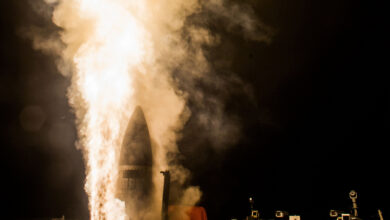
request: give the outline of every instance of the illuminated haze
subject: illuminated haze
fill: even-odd
[[[144,110],[153,144],[154,166],[153,175],[155,194],[148,219],[158,219],[161,207],[162,177],[159,171],[169,169],[172,174],[172,180],[183,185],[189,174],[185,168],[172,162],[175,158],[167,158],[168,153],[176,154],[178,151],[176,143],[180,136],[180,131],[191,114],[187,101],[188,95],[194,93],[198,94],[195,100],[201,102],[204,94],[190,86],[181,87],[175,77],[183,78],[189,84],[199,78],[209,78],[213,71],[205,55],[204,46],[212,46],[218,44],[219,36],[212,33],[204,26],[189,22],[189,17],[196,16],[201,17],[203,12],[212,13],[227,21],[227,29],[233,29],[238,26],[243,36],[250,40],[269,41],[250,9],[233,4],[228,4],[222,0],[201,1],[193,0],[149,0],[141,1],[119,0],[46,0],[46,5],[39,13],[49,13],[54,24],[61,30],[47,38],[41,37],[37,30],[31,29],[28,34],[32,37],[34,47],[58,56],[58,67],[62,74],[71,78],[71,85],[68,90],[68,100],[75,112],[79,139],[77,145],[83,152],[86,165],[86,178],[85,189],[88,195],[91,219],[126,219],[124,203],[116,198],[116,183],[118,171],[117,167],[121,143],[128,121],[135,106],[140,105]],[[187,205],[194,205],[202,197],[198,187],[183,188],[181,201]],[[206,111],[203,115],[204,122],[224,119],[220,116],[214,119]],[[138,213],[132,212],[130,218],[139,219]],[[215,109],[219,108],[217,99]]]

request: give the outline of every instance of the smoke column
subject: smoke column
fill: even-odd
[[[203,1],[193,0],[146,0],[142,1],[120,0],[45,0],[44,10],[49,13],[52,21],[60,30],[47,37],[42,37],[37,30],[31,29],[29,34],[32,38],[34,47],[58,56],[58,68],[66,76],[71,77],[71,85],[68,91],[69,101],[76,115],[79,140],[77,145],[83,152],[86,165],[86,178],[85,189],[88,195],[91,219],[138,219],[137,211],[126,217],[124,203],[115,197],[119,154],[121,143],[128,120],[135,106],[142,106],[148,123],[153,144],[155,171],[154,169],[155,198],[148,219],[159,219],[162,190],[162,177],[159,170],[171,169],[172,180],[183,184],[188,175],[188,171],[180,165],[171,165],[173,158],[167,158],[167,153],[177,153],[177,142],[181,130],[191,113],[186,104],[188,94],[193,93],[202,94],[191,87],[193,80],[206,77],[213,72],[202,47],[216,45],[219,37],[200,24],[194,24],[188,21],[189,16],[202,17],[202,12],[213,13],[227,21],[229,29],[239,26],[244,37],[253,40],[268,41],[266,37],[259,29],[260,25],[256,20],[250,10],[245,10],[237,5],[229,4],[222,0]],[[184,188],[181,201],[189,205],[194,204],[200,199],[201,193],[198,187]],[[180,90],[173,76],[174,71],[176,76],[189,82],[188,90]]]

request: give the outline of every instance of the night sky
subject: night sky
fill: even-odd
[[[197,105],[188,100],[193,112],[183,131],[183,139],[178,142],[181,153],[180,162],[193,173],[188,184],[200,186],[203,194],[200,204],[206,208],[209,219],[228,219],[234,216],[241,218],[248,213],[248,196],[254,197],[255,205],[266,219],[272,217],[275,210],[285,210],[292,214],[300,214],[304,219],[328,219],[329,209],[350,209],[348,193],[352,188],[358,192],[360,209],[363,219],[376,219],[376,209],[381,208],[384,212],[384,218],[388,217],[388,210],[385,204],[389,184],[387,167],[390,123],[388,67],[385,31],[389,25],[385,22],[385,6],[367,1],[349,1],[343,0],[321,1],[299,0],[294,1],[272,0],[248,0],[259,19],[272,31],[271,42],[253,42],[241,37],[239,30],[229,32],[222,28],[217,20],[210,20],[209,28],[221,36],[221,44],[208,49],[208,56],[218,77],[227,78],[233,75],[241,80],[226,88],[200,81],[199,87],[212,97],[219,97],[223,100],[225,114],[236,123],[240,130],[239,138],[216,144],[197,121]],[[73,146],[77,137],[73,114],[67,102],[66,91],[69,81],[58,73],[52,57],[32,49],[31,40],[21,34],[23,29],[32,25],[45,25],[44,21],[32,10],[28,0],[0,1],[1,48],[0,71],[1,171],[3,213],[1,219],[16,219],[41,217],[70,216],[88,219],[87,198],[83,189],[85,175],[82,154]]]

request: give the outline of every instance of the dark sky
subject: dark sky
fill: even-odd
[[[348,209],[350,205],[347,193],[352,189],[358,190],[362,215],[368,219],[375,214],[377,208],[385,209],[385,202],[389,185],[387,163],[388,157],[390,116],[389,105],[388,66],[385,59],[387,52],[384,32],[388,26],[385,22],[385,6],[367,1],[258,0],[248,1],[265,24],[273,29],[272,42],[268,44],[248,41],[240,37],[239,33],[225,32],[217,26],[213,28],[222,35],[221,44],[209,51],[210,59],[214,61],[228,60],[230,64],[228,69],[218,63],[214,66],[220,76],[227,73],[233,73],[251,87],[251,94],[233,90],[224,100],[226,114],[238,120],[241,128],[241,138],[226,148],[214,148],[207,138],[197,139],[193,131],[197,126],[195,110],[184,131],[184,139],[178,144],[183,154],[182,162],[193,174],[190,184],[199,185],[204,193],[201,203],[206,209],[210,219],[227,219],[233,216],[245,216],[248,207],[247,198],[252,195],[255,199],[255,204],[264,215],[270,217],[275,210],[280,209],[303,215],[304,219],[328,219],[328,211],[332,208]],[[26,0],[1,1],[0,99],[2,191],[1,196],[6,212],[2,214],[6,219],[59,216],[63,214],[85,218],[88,214],[86,197],[83,190],[84,173],[82,155],[73,145],[76,135],[72,114],[67,103],[65,92],[69,81],[58,74],[53,59],[31,48],[31,42],[19,34],[21,28],[41,22],[31,11]]]

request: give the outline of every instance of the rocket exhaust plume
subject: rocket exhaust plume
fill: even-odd
[[[85,187],[89,200],[90,217],[94,220],[147,219],[159,219],[161,208],[162,182],[160,171],[170,169],[171,179],[183,185],[188,176],[188,171],[180,165],[172,165],[173,158],[168,158],[166,153],[178,154],[177,144],[178,134],[192,113],[186,105],[189,94],[193,94],[195,103],[201,103],[204,96],[196,86],[196,79],[208,77],[213,70],[206,58],[205,46],[211,46],[218,43],[219,37],[208,30],[199,18],[197,23],[188,22],[189,17],[196,18],[212,13],[227,21],[228,30],[238,26],[244,37],[254,40],[267,41],[267,37],[251,11],[234,4],[228,4],[223,0],[200,1],[196,0],[144,0],[140,1],[124,0],[44,0],[46,9],[51,13],[50,18],[58,28],[56,33],[43,38],[34,28],[28,33],[33,39],[33,47],[59,56],[58,67],[61,73],[71,78],[71,85],[68,90],[69,102],[75,112],[79,139],[77,145],[82,150],[86,165],[86,178]],[[134,205],[139,195],[126,195],[126,199],[120,197],[120,190],[117,183],[122,171],[126,171],[131,176],[132,171],[126,168],[125,159],[120,159],[120,153],[129,119],[132,113],[139,114],[139,110],[135,110],[137,105],[142,106],[150,136],[153,157],[151,174],[153,183],[153,189],[147,213],[139,214],[136,210],[126,211],[124,200],[130,200]],[[187,205],[193,205],[199,200],[201,193],[198,187],[183,188],[180,200]],[[214,117],[206,112],[202,117],[204,122],[212,121],[209,124],[224,124],[212,122]],[[215,100],[213,108],[219,113],[223,109],[220,101]],[[177,82],[185,82],[186,85],[178,86]],[[130,156],[137,151],[124,153]],[[222,116],[218,115],[218,120],[223,120]],[[211,82],[217,77],[210,77]]]
[[[83,151],[86,163],[86,178],[85,189],[89,197],[90,219],[127,219],[124,202],[116,197],[116,185],[118,174],[119,151],[129,117],[133,107],[134,101],[132,97],[134,90],[132,83],[134,74],[144,58],[146,47],[144,43],[146,36],[140,24],[131,12],[130,4],[127,8],[124,1],[101,0],[97,1],[82,0],[58,1],[53,14],[53,22],[64,30],[61,33],[61,39],[65,46],[61,56],[72,66],[72,83],[68,94],[70,103],[75,111],[77,118],[78,130],[80,139],[78,144]]]

